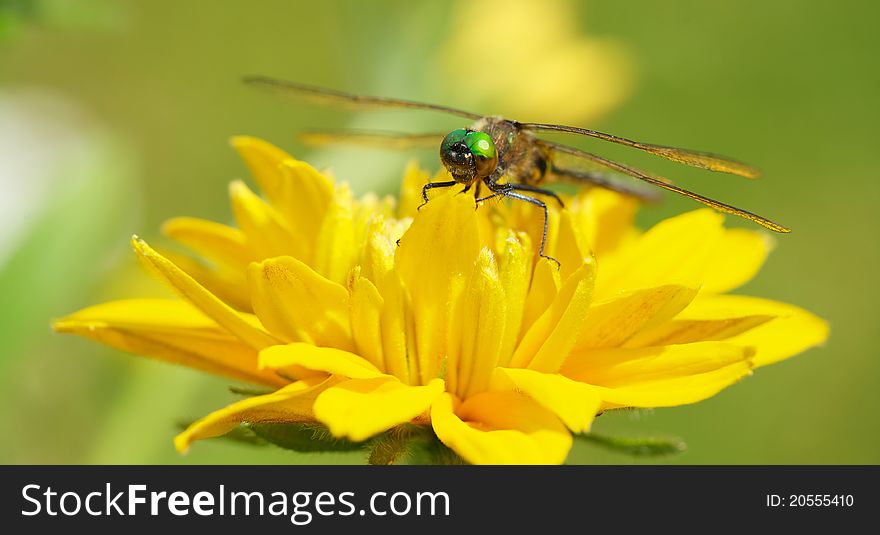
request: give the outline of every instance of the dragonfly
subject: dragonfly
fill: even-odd
[[[541,198],[549,198],[563,206],[563,202],[557,193],[544,187],[544,183],[563,182],[601,187],[641,198],[652,198],[653,194],[614,179],[621,174],[689,198],[718,211],[743,218],[778,233],[789,233],[790,229],[761,216],[677,186],[665,178],[603,156],[539,137],[546,134],[559,133],[590,137],[628,147],[685,165],[755,179],[761,174],[756,168],[718,154],[642,142],[586,128],[546,123],[522,122],[498,116],[486,116],[447,106],[394,98],[361,95],[263,76],[246,76],[243,82],[321,104],[368,109],[408,109],[438,112],[472,121],[469,125],[444,133],[413,134],[371,131],[313,132],[303,136],[308,143],[348,142],[394,148],[439,145],[439,157],[453,180],[426,183],[422,190],[423,202],[429,203],[429,190],[461,186],[466,193],[473,188],[477,205],[495,198],[507,198],[532,204],[544,211],[543,233],[538,255],[559,265],[557,260],[545,254],[549,221],[548,204]],[[489,191],[483,195],[483,186]]]

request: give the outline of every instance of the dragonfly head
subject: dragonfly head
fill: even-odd
[[[440,157],[443,164],[457,182],[467,184],[489,176],[496,171],[498,163],[497,151],[492,137],[483,132],[466,129],[458,129],[451,132],[444,138],[440,148]]]

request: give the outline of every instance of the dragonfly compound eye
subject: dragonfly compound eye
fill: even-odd
[[[498,159],[496,147],[492,138],[488,134],[478,131],[473,131],[466,134],[464,141],[472,155],[474,156],[477,177],[482,178],[487,177],[494,173],[498,163]]]
[[[453,131],[446,136],[441,144],[440,151],[441,161],[456,181],[462,183],[470,183],[477,177],[477,165],[474,155],[467,143],[468,130],[463,129],[459,129]]]

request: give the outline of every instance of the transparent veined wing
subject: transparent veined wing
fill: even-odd
[[[753,179],[760,177],[760,171],[754,167],[727,157],[711,153],[660,145],[645,143],[593,130],[570,126],[538,123],[516,123],[519,127],[536,132],[561,132],[577,134],[604,140],[644,151],[672,161],[713,171],[727,173]]]
[[[537,142],[550,150],[552,154],[566,154],[587,160],[654,185],[663,189],[674,192],[697,201],[713,209],[749,220],[776,232],[787,233],[792,230],[756,214],[698,194],[677,186],[666,180],[635,168],[579,149],[544,140],[538,140]]]
[[[350,130],[322,131],[307,131],[299,134],[299,138],[306,144],[313,145],[347,144],[375,148],[402,150],[421,148],[438,148],[445,134],[441,133],[402,133],[398,132],[348,129]]]
[[[247,76],[243,78],[245,84],[266,88],[283,94],[326,105],[344,105],[356,108],[413,109],[432,111],[449,114],[474,120],[479,119],[481,115],[450,107],[401,99],[352,94],[332,89],[324,88],[262,76]]]

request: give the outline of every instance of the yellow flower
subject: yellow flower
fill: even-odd
[[[791,356],[826,340],[826,322],[794,306],[758,298],[725,294],[755,276],[769,249],[769,240],[759,231],[723,228],[721,215],[702,209],[666,220],[643,233],[634,228],[635,201],[598,188],[565,198],[567,210],[553,209],[546,251],[561,262],[561,268],[535,254],[542,214],[524,204],[475,206],[473,196],[447,190],[418,211],[420,188],[429,177],[414,166],[407,170],[399,203],[370,197],[355,200],[348,189],[269,144],[250,137],[233,140],[267,198],[263,200],[238,181],[229,188],[238,229],[189,217],[169,221],[164,232],[199,253],[208,264],[161,254],[136,237],[132,245],[145,266],[179,293],[180,300],[143,299],[111,302],[82,310],[55,323],[55,329],[92,338],[117,348],[272,387],[274,392],[241,400],[200,419],[174,440],[182,452],[195,440],[222,435],[243,423],[306,423],[323,425],[335,436],[361,442],[407,422],[433,431],[442,442],[470,463],[562,463],[570,450],[573,433],[586,433],[598,412],[619,407],[662,407],[698,402],[751,373],[753,369]]]
[[[443,85],[463,81],[452,96],[464,107],[492,104],[490,112],[525,120],[529,118],[542,121],[580,124],[589,123],[613,110],[632,93],[635,61],[623,41],[586,34],[578,26],[579,11],[571,0],[484,0],[477,4],[464,0],[453,3],[451,33],[439,49],[436,72],[443,74]]]

